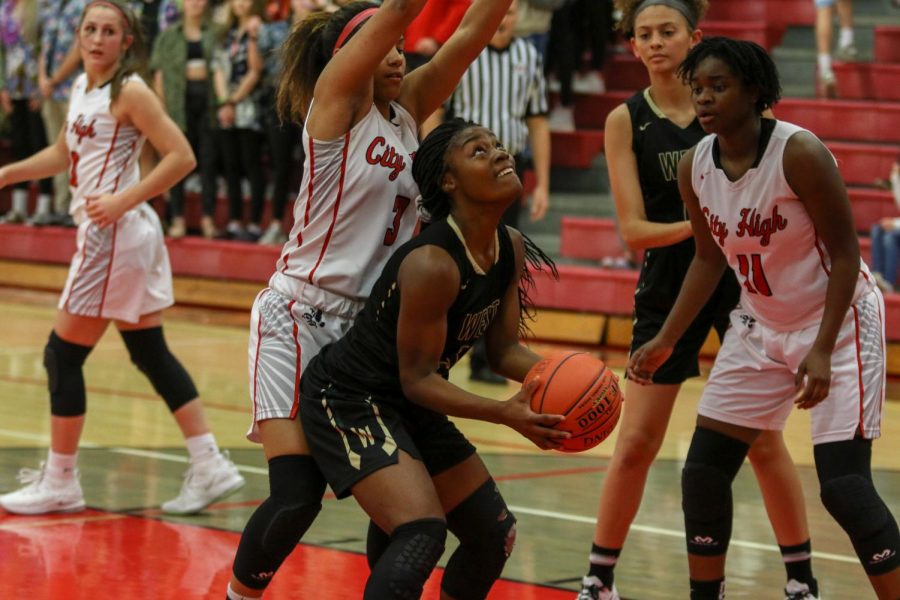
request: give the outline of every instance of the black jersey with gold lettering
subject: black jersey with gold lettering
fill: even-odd
[[[468,252],[459,229],[451,218],[429,225],[420,235],[399,248],[386,265],[363,309],[357,316],[352,327],[342,339],[325,347],[309,364],[304,375],[323,382],[329,381],[341,387],[380,397],[382,402],[403,402],[397,351],[397,328],[400,304],[400,295],[397,278],[402,261],[413,250],[428,245],[442,247],[453,258],[460,272],[460,287],[447,315],[447,334],[438,370],[446,379],[450,369],[486,331],[498,313],[501,301],[515,273],[515,256],[509,232],[503,224],[498,228],[495,238],[495,262],[486,273],[481,269]]]

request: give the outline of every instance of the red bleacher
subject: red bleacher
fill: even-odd
[[[874,26],[874,58],[875,62],[888,63],[900,63],[900,26]]]

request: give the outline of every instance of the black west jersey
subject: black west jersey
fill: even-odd
[[[357,316],[352,327],[343,338],[323,349],[307,368],[307,372],[318,380],[324,377],[339,386],[380,397],[382,402],[403,402],[397,351],[397,329],[400,301],[397,277],[401,263],[410,252],[423,246],[433,245],[445,249],[454,260],[460,272],[460,285],[457,296],[447,314],[447,335],[438,371],[443,377],[447,377],[450,369],[486,331],[498,313],[501,301],[515,273],[515,256],[509,232],[503,224],[497,230],[498,258],[486,273],[480,273],[470,257],[458,231],[448,220],[442,220],[429,226],[419,235],[399,248],[386,265],[363,309]]]
[[[696,118],[684,129],[667,118],[653,101],[648,88],[631,96],[625,103],[630,113],[632,129],[632,149],[636,158],[640,185],[647,219],[652,222],[672,223],[688,219],[678,188],[677,167],[682,156],[706,135]],[[646,249],[635,296],[635,307],[639,317],[643,309],[665,315],[671,310],[694,254],[694,239],[689,238],[670,246]],[[733,276],[727,274],[704,310],[722,311],[727,314],[737,301],[737,290]]]

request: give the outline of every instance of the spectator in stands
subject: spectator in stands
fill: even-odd
[[[39,0],[39,25],[41,33],[41,53],[38,60],[38,84],[43,101],[42,110],[48,145],[54,143],[65,122],[71,84],[80,65],[80,56],[74,37],[87,0]],[[75,226],[69,213],[70,193],[66,172],[61,172],[53,177],[53,214],[47,217],[36,217],[33,221],[34,225],[57,224]]]
[[[620,27],[649,73],[650,87],[635,94],[610,113],[605,124],[605,151],[619,227],[624,240],[632,249],[645,251],[634,300],[632,352],[657,334],[673,307],[696,250],[692,233],[679,192],[676,167],[681,156],[705,136],[695,112],[690,88],[676,74],[687,53],[702,37],[697,25],[707,11],[707,0],[618,0],[615,6],[623,12]],[[682,337],[671,359],[662,364],[648,385],[637,385],[630,376],[625,385],[626,403],[612,459],[601,490],[593,542],[579,600],[619,600],[613,573],[633,520],[641,504],[645,481],[662,443],[680,387],[688,379],[699,374],[699,352],[714,327],[721,340],[728,326],[728,315],[737,302],[740,290],[732,273],[711,284],[715,291]],[[817,581],[812,577],[810,540],[801,484],[780,432],[765,432],[751,449],[750,456],[783,557],[788,579],[785,595],[792,600],[813,600],[817,595]]]
[[[265,193],[265,186],[261,157],[263,136],[259,100],[263,61],[256,43],[262,24],[262,0],[229,0],[227,21],[214,66],[214,84],[218,101],[219,145],[224,165],[229,201],[229,220],[225,234],[228,238],[244,241],[257,241],[262,233],[260,226]],[[248,226],[243,225],[243,197],[241,179],[242,171],[250,182],[251,212]]]
[[[546,54],[550,28],[553,12],[568,0],[519,0],[518,5],[518,14],[515,32],[515,36],[524,38],[533,44],[539,52],[542,61],[546,64]]]
[[[836,8],[837,15],[840,25],[837,51],[834,56],[840,60],[854,60],[858,53],[854,43],[853,16],[852,0],[814,0],[816,7],[815,33],[816,39],[818,78],[818,91],[822,96],[836,97],[836,78],[832,68],[832,56],[831,51],[834,13]]]
[[[262,117],[268,143],[272,185],[271,217],[268,227],[258,241],[263,244],[279,245],[288,240],[282,222],[289,193],[288,187],[292,175],[302,168],[304,157],[304,150],[301,143],[301,129],[292,122],[282,122],[278,116],[275,107],[275,97],[282,70],[281,47],[291,28],[312,13],[324,10],[326,3],[322,0],[289,0],[290,11],[284,18],[264,25],[260,32],[258,47],[264,62],[264,76],[261,95]],[[299,159],[294,155],[299,149]]]
[[[524,182],[524,172],[529,162],[526,152],[530,142],[533,164],[537,182],[531,198],[530,218],[534,221],[545,217],[549,203],[550,167],[550,134],[547,122],[548,107],[542,61],[536,48],[524,39],[514,37],[518,11],[517,2],[513,1],[498,29],[488,46],[468,68],[446,106],[446,115],[481,124],[497,134],[501,143],[514,156],[518,175]],[[482,340],[474,346],[470,361],[471,379],[491,383],[505,383],[505,379],[491,372],[488,365],[485,345]],[[518,228],[521,202],[513,202],[504,214],[504,224]],[[485,102],[486,98],[500,99],[500,102]]]
[[[560,88],[560,101],[551,113],[549,119],[551,131],[574,131],[574,93],[603,94],[606,89],[602,74],[606,53],[606,49],[612,27],[612,0],[569,0],[554,12],[550,30],[547,57],[547,69],[556,75]],[[588,71],[582,71],[582,57],[588,51],[591,57]]]
[[[405,49],[407,60],[407,71],[411,71],[428,61],[436,52],[450,37],[457,28],[472,0],[445,0],[441,2],[428,2],[418,16],[408,27],[405,34]]]
[[[39,46],[37,0],[0,0],[0,77],[0,109],[9,116],[13,156],[17,160],[21,160],[43,149],[47,144],[47,137],[41,114],[41,100],[38,85],[38,50]],[[26,220],[30,181],[23,181],[16,184],[12,191],[12,208],[3,219],[8,223],[21,223]],[[34,220],[46,220],[50,214],[52,183],[49,178],[39,180],[39,192]]]
[[[894,292],[897,282],[897,272],[900,267],[900,217],[885,217],[871,228],[871,258],[873,274],[879,286],[883,291]],[[893,194],[896,208],[900,209],[900,161],[894,163],[890,176],[889,184]]]
[[[214,217],[216,202],[216,159],[217,153],[215,133],[216,98],[213,86],[212,63],[218,41],[219,32],[208,17],[207,0],[184,0],[183,19],[160,34],[154,44],[150,66],[154,73],[153,81],[155,90],[163,100],[168,114],[186,135],[198,160],[201,183],[202,207],[201,229],[204,237],[212,238],[215,232]],[[176,238],[186,235],[186,223],[183,215],[185,181],[181,180],[169,190],[170,236]]]

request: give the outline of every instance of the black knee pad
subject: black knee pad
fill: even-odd
[[[398,526],[390,536],[391,542],[372,572],[366,586],[363,600],[418,600],[421,596],[424,585],[444,550],[447,532],[447,524],[441,519],[421,519]]]
[[[701,556],[719,556],[726,553],[731,536],[733,515],[732,483],[749,449],[748,445],[738,440],[706,428],[698,427],[695,431],[682,474],[682,498],[688,553]]]
[[[489,479],[447,515],[448,529],[459,539],[460,544],[448,561],[442,583],[442,590],[457,600],[480,600],[486,597],[494,583],[499,577],[514,546],[516,534],[516,519],[509,510],[493,479]]]
[[[390,536],[370,519],[367,535],[366,553],[368,565],[371,570],[375,566],[390,543]]]
[[[848,474],[827,480],[821,484],[821,500],[828,511],[848,535],[867,575],[883,575],[900,566],[900,534],[896,520],[875,489],[870,479],[857,474]]]
[[[82,367],[88,355],[92,352],[92,347],[78,345],[61,339],[55,332],[51,332],[44,350],[44,359],[43,363],[47,373],[52,416],[73,417],[85,414],[86,408],[86,394]]]
[[[274,458],[269,461],[270,495],[254,512],[244,529],[234,562],[233,573],[240,582],[253,589],[264,589],[269,583],[280,565],[294,549],[321,509],[321,500],[325,490],[325,480],[311,456],[289,455]]]
[[[161,326],[147,329],[124,331],[120,332],[132,361],[147,377],[157,393],[163,398],[172,413],[199,395],[190,376],[178,360],[170,351],[165,341]]]

